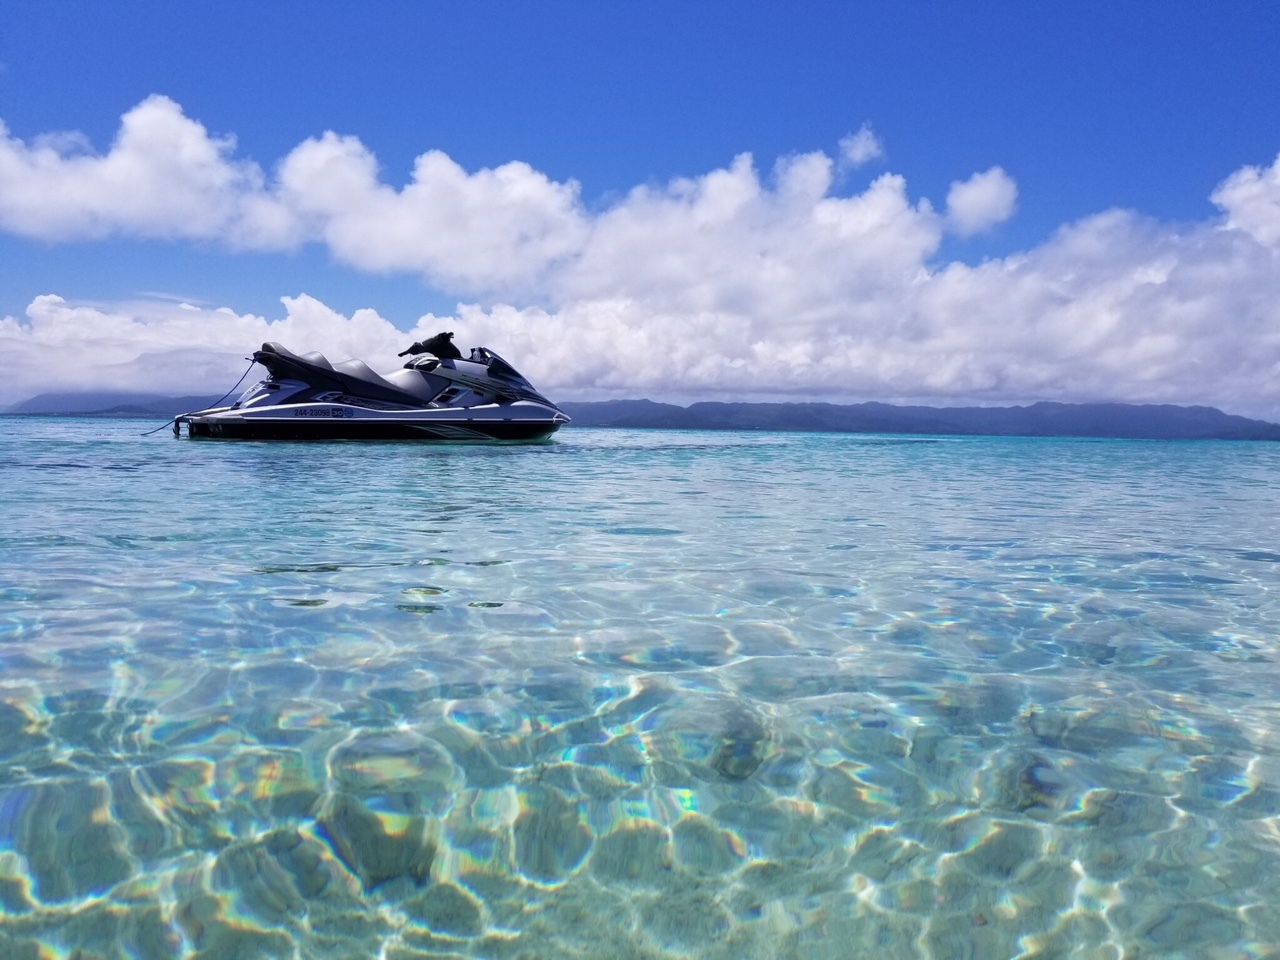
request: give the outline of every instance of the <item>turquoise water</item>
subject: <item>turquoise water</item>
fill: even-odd
[[[525,447],[239,444],[138,437],[149,422],[1,418],[0,473],[0,956],[7,958],[648,958],[1275,957],[1280,937],[1280,667],[1279,445],[565,430],[552,445]]]

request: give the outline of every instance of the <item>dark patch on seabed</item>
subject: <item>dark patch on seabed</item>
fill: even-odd
[[[1247,551],[1240,554],[1241,558],[1246,560],[1260,562],[1280,563],[1280,554],[1262,551]]]

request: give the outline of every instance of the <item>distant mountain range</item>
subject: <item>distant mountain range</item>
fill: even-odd
[[[1011,407],[954,407],[900,406],[875,402],[846,405],[823,403],[760,403],[698,402],[687,407],[644,400],[615,400],[600,402],[572,402],[559,404],[573,419],[573,427],[599,427],[720,430],[749,430],[999,436],[1084,437],[1130,439],[1199,439],[1280,440],[1280,424],[1229,415],[1212,407],[1163,405],[1038,403]],[[172,397],[137,393],[45,393],[10,408],[8,414],[99,416],[167,417],[208,407],[220,398],[209,396]]]
[[[559,404],[578,426],[719,430],[758,430],[1004,436],[1081,437],[1140,439],[1207,439],[1280,440],[1280,425],[1227,414],[1211,407],[1163,405],[1036,403],[1028,406],[939,408],[922,406],[899,406],[875,402],[847,405],[823,403],[743,403],[699,402],[686,407],[643,400],[622,400],[601,402]]]
[[[172,417],[182,413],[206,408],[220,399],[215,396],[195,396],[173,397],[151,394],[116,392],[81,392],[77,393],[43,393],[9,408],[5,413],[28,415],[52,415],[146,417],[153,416]]]

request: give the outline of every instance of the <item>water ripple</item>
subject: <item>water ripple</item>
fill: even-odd
[[[550,447],[493,449],[370,445],[221,445],[137,439],[128,423],[24,420],[0,438],[7,487],[0,525],[0,955],[162,960],[227,957],[573,957],[1264,956],[1280,938],[1280,717],[1274,707],[1280,620],[1280,523],[1269,501],[1280,453],[1257,445],[709,434],[574,430]]]

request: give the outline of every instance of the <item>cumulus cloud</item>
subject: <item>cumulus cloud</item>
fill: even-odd
[[[947,222],[952,231],[963,238],[988,230],[1012,216],[1016,205],[1017,191],[1016,182],[999,166],[980,173],[976,173],[967,180],[952,182],[947,199]]]
[[[109,152],[95,155],[81,136],[70,134],[40,137],[29,144],[15,138],[0,123],[0,228],[13,233],[53,241],[126,235],[147,238],[217,240],[236,250],[290,249],[306,242],[325,242],[338,260],[364,270],[418,273],[431,282],[468,292],[504,291],[532,286],[551,264],[576,252],[588,230],[575,183],[560,184],[519,161],[470,173],[436,150],[417,158],[411,182],[399,190],[381,182],[376,158],[357,139],[330,133],[303,142],[281,161],[274,178],[268,178],[256,163],[234,159],[235,138],[213,136],[170,99],[154,95],[125,114]]]
[[[576,183],[557,184],[525,163],[515,162],[469,174],[443,152],[431,151],[417,158],[411,183],[398,191],[379,182],[376,159],[357,139],[328,133],[297,146],[281,164],[278,190],[283,203],[310,227],[307,233],[323,239],[339,259],[358,268],[378,272],[416,272],[453,289],[509,289],[530,287],[549,265],[576,252],[587,230]]]
[[[1274,246],[1280,243],[1280,155],[1270,168],[1247,166],[1232,174],[1214,192],[1210,198],[1227,214],[1227,227],[1244,231],[1261,243]]]
[[[765,186],[749,155],[740,155],[730,167],[661,187],[642,186],[596,219],[590,239],[578,257],[558,271],[552,289],[558,302],[627,299],[672,313],[758,316],[763,322],[813,326],[884,287],[915,276],[940,242],[941,224],[927,201],[911,203],[903,178],[885,173],[863,192],[849,197],[831,197],[832,161],[820,152],[786,159],[775,169],[772,186]]]
[[[889,172],[848,196],[834,189],[841,158],[818,153],[791,156],[762,171],[749,154],[700,176],[640,186],[596,213],[585,210],[576,185],[558,183],[520,162],[469,174],[441,152],[423,153],[407,186],[382,183],[375,158],[357,139],[328,134],[306,141],[281,161],[271,178],[232,157],[232,141],[212,139],[169,102],[154,99],[137,108],[155,128],[161,186],[184,204],[191,220],[170,216],[154,201],[124,210],[97,196],[111,169],[148,169],[138,139],[122,132],[108,154],[98,157],[74,137],[20,144],[5,138],[0,153],[0,226],[47,239],[130,231],[166,236],[220,237],[245,246],[323,241],[341,258],[370,271],[415,270],[455,291],[482,290],[488,303],[460,305],[454,317],[426,316],[404,333],[370,309],[344,317],[310,297],[284,298],[280,315],[269,318],[167,303],[77,304],[52,295],[35,299],[24,316],[0,319],[0,350],[19,372],[0,387],[0,402],[14,402],[37,392],[86,386],[220,393],[240,374],[246,354],[266,339],[391,369],[402,346],[443,329],[455,330],[460,344],[496,348],[555,398],[877,399],[937,403],[1004,403],[1040,400],[1202,403],[1269,419],[1280,419],[1280,167],[1246,167],[1228,176],[1212,195],[1223,216],[1178,227],[1114,209],[1065,225],[1034,249],[976,264],[937,262],[943,236],[985,230],[1013,214],[1017,185],[999,166],[952,184],[943,213]],[[43,214],[14,190],[79,176],[82,200]],[[188,143],[192,169],[172,160],[178,142]],[[504,302],[503,289],[541,305],[519,308]]]
[[[468,337],[503,344],[539,383],[555,383],[560,391],[657,396],[679,392],[701,396],[903,400],[948,403],[1003,403],[1041,400],[1203,403],[1274,420],[1280,409],[1280,278],[1275,255],[1243,235],[1204,224],[1180,234],[1130,212],[1110,211],[1069,226],[1029,253],[972,266],[957,263],[888,280],[871,296],[839,300],[812,322],[805,322],[806,290],[777,295],[774,312],[660,307],[637,299],[577,301],[556,311],[468,308],[459,319]]]
[[[856,133],[847,135],[839,141],[839,152],[841,162],[849,166],[859,166],[884,156],[883,146],[868,123],[864,123]]]
[[[271,206],[263,191],[263,175],[255,164],[233,160],[234,137],[213,138],[201,124],[186,117],[174,101],[154,95],[125,114],[109,153],[95,156],[84,139],[75,133],[38,137],[30,146],[11,136],[0,122],[0,226],[8,231],[47,240],[98,238],[114,234],[167,238],[224,239],[234,242],[247,230],[253,246],[276,245],[289,239],[255,223],[255,210]]]

